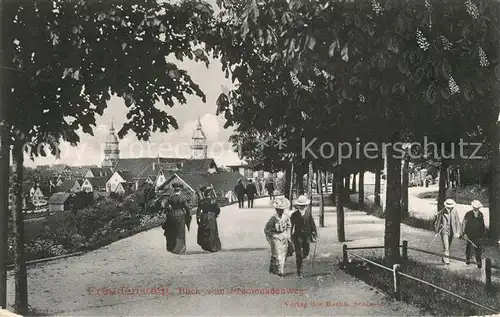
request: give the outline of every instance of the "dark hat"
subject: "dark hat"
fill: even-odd
[[[180,189],[184,187],[182,184],[178,183],[174,183],[173,185],[172,183],[172,187],[175,189]]]

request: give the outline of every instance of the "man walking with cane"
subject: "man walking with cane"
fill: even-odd
[[[316,242],[317,234],[317,230],[310,208],[307,208],[311,202],[305,195],[301,195],[293,202],[296,207],[295,211],[291,216],[291,236],[295,251],[296,259],[297,271],[299,278],[303,278],[302,273],[303,260],[308,257],[310,250],[310,242]]]
[[[483,214],[480,210],[482,206],[481,202],[477,200],[473,200],[471,204],[472,210],[467,212],[464,217],[463,222],[463,237],[466,242],[466,265],[470,264],[470,260],[472,253],[472,249],[474,249],[475,257],[478,269],[482,267],[482,261],[481,257],[482,249],[482,245],[481,241],[483,236],[485,232],[485,226]]]
[[[443,254],[442,262],[447,265],[450,263],[449,259],[450,251],[450,247],[452,243],[453,238],[459,238],[461,234],[461,228],[459,216],[457,211],[455,207],[456,205],[455,201],[451,199],[447,199],[445,202],[445,208],[438,212],[435,223],[434,228],[436,233],[440,235],[442,242],[443,250],[444,256]]]

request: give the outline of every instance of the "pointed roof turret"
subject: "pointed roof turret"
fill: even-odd
[[[207,139],[203,130],[202,129],[201,121],[199,115],[198,117],[196,129],[193,134],[192,140],[193,139],[203,139],[203,140]]]
[[[118,138],[115,133],[114,125],[113,120],[111,122],[109,134],[106,140],[107,145],[108,144],[113,143],[117,143],[119,142]]]

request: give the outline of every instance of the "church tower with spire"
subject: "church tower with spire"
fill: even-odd
[[[102,161],[101,167],[106,168],[113,168],[116,164],[120,157],[119,141],[114,129],[113,120],[111,124],[110,132],[106,139],[104,153],[105,157],[103,163]]]
[[[207,157],[207,139],[204,132],[203,132],[200,120],[198,116],[198,121],[196,129],[193,134],[192,139],[192,143],[191,147],[192,153],[192,159],[206,159]]]

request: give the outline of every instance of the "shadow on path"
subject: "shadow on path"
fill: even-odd
[[[184,254],[185,255],[205,254],[223,253],[232,252],[246,252],[259,251],[270,250],[270,248],[237,248],[233,249],[223,249],[217,252],[212,252],[200,250],[201,251],[189,251]]]

